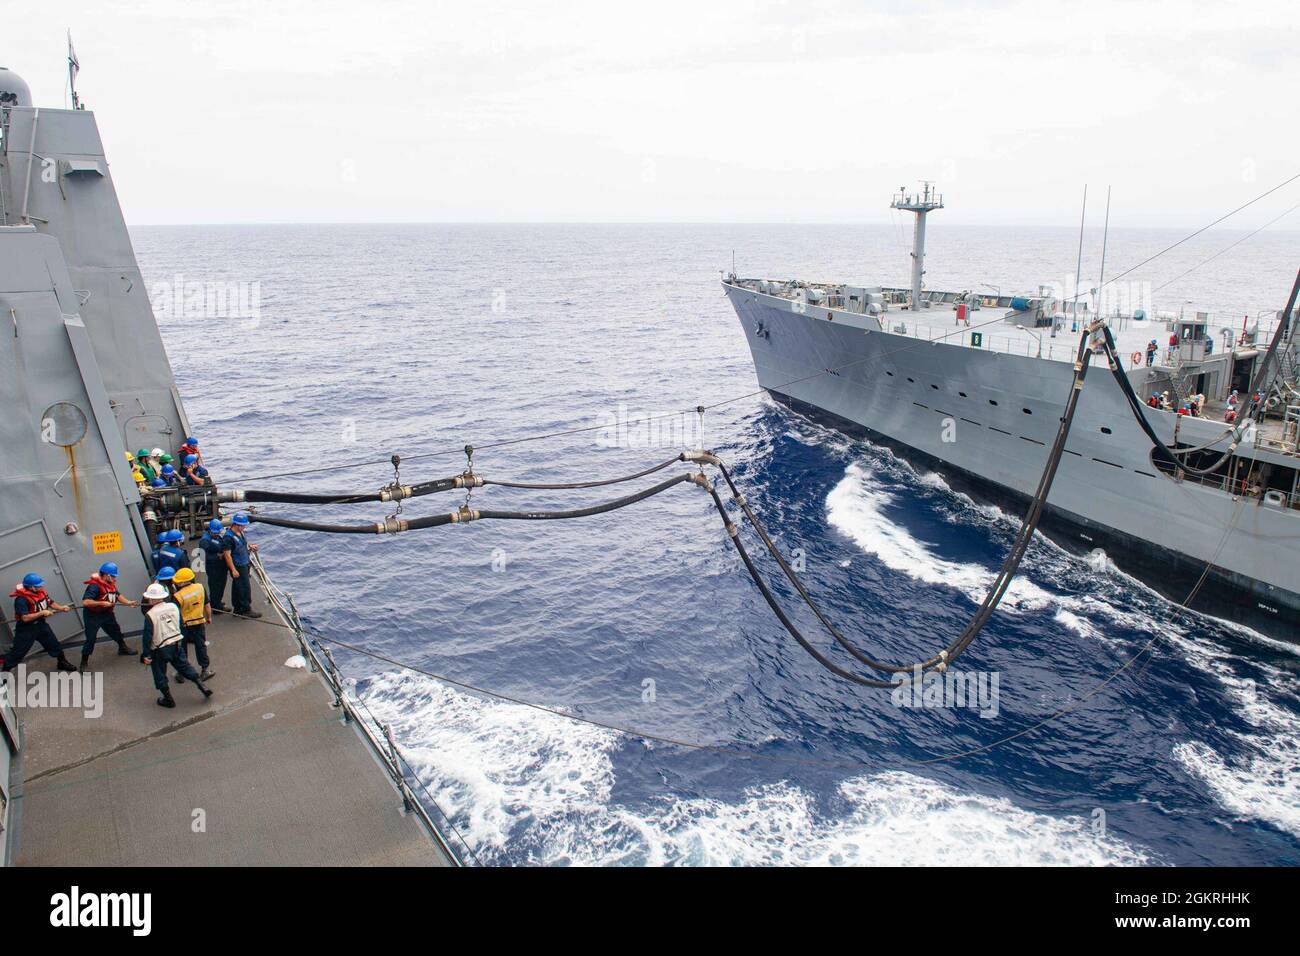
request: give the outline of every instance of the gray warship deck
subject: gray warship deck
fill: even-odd
[[[402,800],[377,769],[367,749],[331,705],[332,695],[314,673],[285,665],[300,650],[293,636],[267,606],[262,621],[217,615],[210,629],[214,697],[206,703],[191,685],[174,686],[175,710],[159,708],[149,671],[135,656],[120,657],[111,643],[101,644],[91,662],[104,673],[104,714],[96,720],[66,708],[24,708],[24,781],[15,801],[21,824],[12,859],[19,865],[131,866],[138,865],[365,865],[410,866],[447,865],[451,862],[411,815],[402,814]],[[32,655],[27,666],[48,670],[53,661]],[[195,811],[203,810],[205,832],[193,832]],[[124,624],[136,612],[123,608]]]

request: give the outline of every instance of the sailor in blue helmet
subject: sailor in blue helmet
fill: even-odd
[[[162,466],[160,478],[163,482],[165,486],[174,487],[181,484],[181,478],[176,472],[174,468],[171,464],[165,464]]]
[[[188,454],[182,460],[182,476],[186,484],[193,486],[200,486],[208,484],[209,473],[202,465],[196,454]]]
[[[76,667],[67,659],[47,619],[55,614],[71,611],[71,606],[58,604],[50,598],[44,586],[44,580],[37,573],[27,573],[20,584],[10,595],[14,600],[14,640],[12,648],[4,657],[3,671],[12,671],[21,663],[35,643],[39,643],[49,656],[56,659],[58,669],[62,671],[75,671]]]
[[[234,613],[247,617],[260,618],[262,613],[253,610],[251,602],[251,552],[257,551],[257,545],[251,544],[246,540],[245,531],[250,522],[248,514],[238,513],[233,517],[231,526],[224,542],[224,554],[231,580],[231,599]]]
[[[115,609],[118,603],[133,607],[139,604],[120,594],[116,584],[119,571],[117,564],[107,561],[87,580],[82,602],[85,635],[81,652],[80,671],[85,671],[101,630],[117,643],[119,656],[128,656],[132,653],[126,645],[122,631],[115,615]]]
[[[167,483],[160,477],[156,477],[150,481],[150,487],[156,489],[167,488]]]
[[[222,521],[218,518],[213,518],[208,524],[199,544],[205,555],[205,570],[207,575],[209,595],[213,613],[222,613],[228,609],[223,604],[228,577],[228,570],[225,558],[224,540],[226,535]]]
[[[184,540],[184,534],[178,530],[169,530],[160,534],[158,538],[159,546],[152,554],[155,573],[165,567],[169,567],[174,570],[187,565],[188,561],[187,555],[180,545]]]

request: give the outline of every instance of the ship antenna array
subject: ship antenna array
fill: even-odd
[[[943,197],[935,190],[933,181],[922,181],[920,193],[909,193],[903,185],[891,201],[891,209],[913,212],[915,216],[911,277],[911,311],[919,311],[922,307],[922,295],[926,233],[926,218],[930,212],[944,208]]]

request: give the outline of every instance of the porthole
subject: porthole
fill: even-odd
[[[1032,410],[1028,408],[1022,408],[1022,411],[1024,414],[1031,415],[1033,414]]]
[[[965,398],[969,397],[966,395],[968,394],[963,391],[959,391],[958,393],[960,397]]]
[[[1112,434],[1112,429],[1106,426],[1101,426],[1100,429],[1101,433],[1109,435]]]
[[[934,390],[938,390],[938,386],[932,383],[931,383],[930,387]]]
[[[86,436],[88,422],[86,416],[76,404],[61,401],[49,406],[42,415],[40,425],[41,441],[66,447],[74,446]]]
[[[989,399],[989,404],[993,406],[997,406],[999,404],[997,400]]]

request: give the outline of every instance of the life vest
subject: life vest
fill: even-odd
[[[174,591],[173,597],[179,606],[183,624],[187,626],[204,624],[206,620],[204,609],[206,602],[206,595],[204,587],[196,582],[192,582]]]
[[[23,597],[30,603],[30,610],[26,613],[32,613],[49,609],[52,603],[45,589],[30,590],[20,585],[9,596],[13,598]]]
[[[99,600],[106,601],[113,605],[117,603],[119,593],[115,583],[111,583],[101,578],[97,575],[91,575],[93,576],[82,583],[88,585],[96,585],[101,590],[101,596]],[[107,609],[99,609],[101,612],[106,610],[110,612],[114,609],[111,607]]]
[[[176,605],[168,602],[161,602],[148,609],[146,613],[152,625],[152,647],[156,649],[173,645],[179,642],[183,637],[179,610]]]

